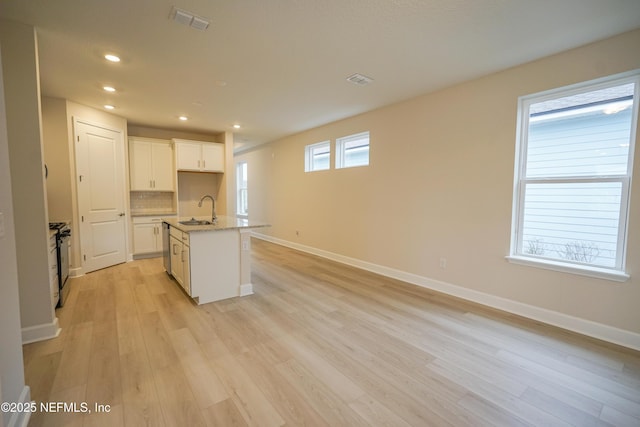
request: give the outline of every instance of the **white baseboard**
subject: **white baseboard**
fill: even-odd
[[[60,334],[61,330],[58,323],[58,319],[56,316],[53,321],[49,323],[38,325],[22,328],[22,343],[27,344],[54,338]]]
[[[240,295],[238,296],[243,296],[252,295],[253,293],[253,288],[251,283],[247,284],[242,284],[240,287]]]
[[[30,418],[31,412],[16,412],[11,414],[7,427],[27,427]],[[19,397],[19,401],[16,403],[21,403],[26,405],[31,401],[30,394],[30,387],[25,385]]]
[[[257,238],[305,252],[365,270],[460,298],[555,326],[591,337],[640,351],[640,334],[558,312],[508,299],[425,277],[334,253],[265,235],[254,231],[252,235]]]
[[[132,261],[141,259],[158,258],[163,256],[161,252],[151,252],[153,253],[135,254],[130,254],[127,260],[127,262],[131,262]]]
[[[83,276],[84,274],[82,267],[77,267],[79,268],[70,268],[69,271],[69,276],[70,278],[79,277]]]

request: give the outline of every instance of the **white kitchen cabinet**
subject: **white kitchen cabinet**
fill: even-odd
[[[202,144],[203,171],[220,172],[224,172],[224,145],[217,143],[213,143],[209,144]]]
[[[173,148],[169,141],[151,139],[147,138],[131,137],[129,141],[130,171],[130,185],[132,191],[165,191],[172,192],[175,190],[174,179],[173,156]]]
[[[188,295],[192,295],[191,286],[191,279],[190,256],[190,246],[183,242],[182,263],[183,263],[182,270],[183,278],[182,286]]]
[[[177,170],[186,171],[211,172],[224,172],[224,144],[174,139],[176,151],[176,166]]]
[[[171,218],[174,216],[165,216],[161,217],[133,217],[133,229],[134,255],[150,254],[162,252],[162,218]]]
[[[190,263],[190,256],[189,237],[188,233],[184,233],[174,227],[170,227],[170,245],[171,271],[172,275],[185,291],[189,295],[191,295],[191,288],[190,284],[191,280]]]
[[[176,150],[176,166],[178,170],[188,170],[197,171],[201,170],[202,156],[202,144],[195,142],[178,142],[174,139]]]
[[[170,248],[171,270],[171,274],[178,283],[182,286],[183,280],[183,266],[182,255],[183,245],[181,240],[171,235],[170,238]]]
[[[253,286],[251,282],[251,235],[252,229],[269,226],[265,224],[253,223],[235,217],[219,216],[216,224],[190,226],[175,220],[164,221],[169,225],[169,234],[171,254],[171,274],[180,285],[197,304],[205,304],[229,298],[253,294]]]

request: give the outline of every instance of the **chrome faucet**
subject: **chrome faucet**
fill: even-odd
[[[215,211],[215,200],[212,196],[208,195],[204,195],[200,200],[198,204],[198,207],[202,207],[203,201],[208,198],[211,199],[212,203],[212,213],[211,218],[212,216],[212,222],[216,222],[217,218]]]

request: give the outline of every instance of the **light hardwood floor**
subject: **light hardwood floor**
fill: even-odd
[[[196,307],[162,269],[162,259],[138,260],[73,279],[68,304],[58,311],[62,332],[59,338],[24,346],[26,379],[36,403],[48,401],[110,405],[110,413],[35,413],[29,426],[358,426],[362,425],[385,426],[528,426],[640,426],[640,353],[635,352],[425,290],[420,288],[254,239],[253,244],[253,276],[255,295]]]

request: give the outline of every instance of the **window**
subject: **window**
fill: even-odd
[[[545,266],[551,268],[618,280],[629,278],[624,272],[630,184],[636,127],[639,74],[631,76],[611,78],[550,92],[524,97],[519,100],[519,155],[516,173],[511,259]]]
[[[236,165],[236,175],[237,197],[236,204],[237,202],[237,207],[236,212],[238,216],[248,216],[248,196],[247,191],[248,187],[247,174],[247,162],[238,162]]]
[[[336,168],[344,168],[360,166],[365,166],[369,164],[369,131],[357,134],[336,139]]]
[[[305,147],[305,172],[309,172],[322,170],[326,170],[330,168],[330,141],[326,141],[310,145]]]

